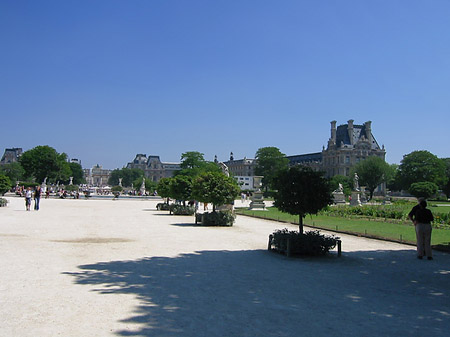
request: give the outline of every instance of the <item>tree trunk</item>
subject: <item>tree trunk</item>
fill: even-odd
[[[213,204],[213,212],[217,211],[215,209],[215,204]]]
[[[303,234],[303,216],[301,213],[299,216],[299,233],[302,234]]]

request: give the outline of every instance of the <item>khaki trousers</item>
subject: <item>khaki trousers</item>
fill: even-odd
[[[424,256],[424,252],[427,257],[432,257],[431,240],[431,233],[432,231],[431,224],[425,224],[419,223],[415,225],[415,226],[417,242],[417,255],[420,256]]]

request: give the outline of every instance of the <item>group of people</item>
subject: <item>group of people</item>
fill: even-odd
[[[427,202],[423,198],[419,198],[419,202],[418,205],[414,206],[408,215],[409,219],[414,223],[415,227],[417,243],[417,258],[422,260],[425,255],[428,260],[432,260],[431,238],[431,234],[432,230],[431,223],[434,219],[431,211],[427,207]]]
[[[41,187],[38,185],[33,191],[29,186],[25,192],[25,200],[26,210],[29,211],[31,210],[32,199],[34,198],[34,210],[39,210],[39,207],[41,195]]]

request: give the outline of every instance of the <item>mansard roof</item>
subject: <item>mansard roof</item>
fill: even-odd
[[[347,145],[348,146],[352,145],[349,132],[349,124],[344,124],[337,127],[336,132],[336,148]],[[353,125],[353,144],[357,144],[360,141],[368,141],[370,138],[368,132],[372,132],[366,129],[366,125]],[[375,139],[371,133],[372,142],[371,147],[373,149],[380,149],[380,147]]]

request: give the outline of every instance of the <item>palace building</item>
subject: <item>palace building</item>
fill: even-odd
[[[327,177],[332,177],[336,175],[341,175],[348,176],[350,172],[351,167],[361,161],[371,156],[377,156],[385,160],[385,153],[384,144],[381,148],[372,133],[371,121],[368,121],[361,125],[354,124],[354,120],[350,120],[345,124],[336,127],[336,121],[331,121],[331,135],[326,148],[324,146],[322,152],[313,153],[300,155],[288,156],[290,165],[307,165],[317,170],[321,170],[325,172]]]

